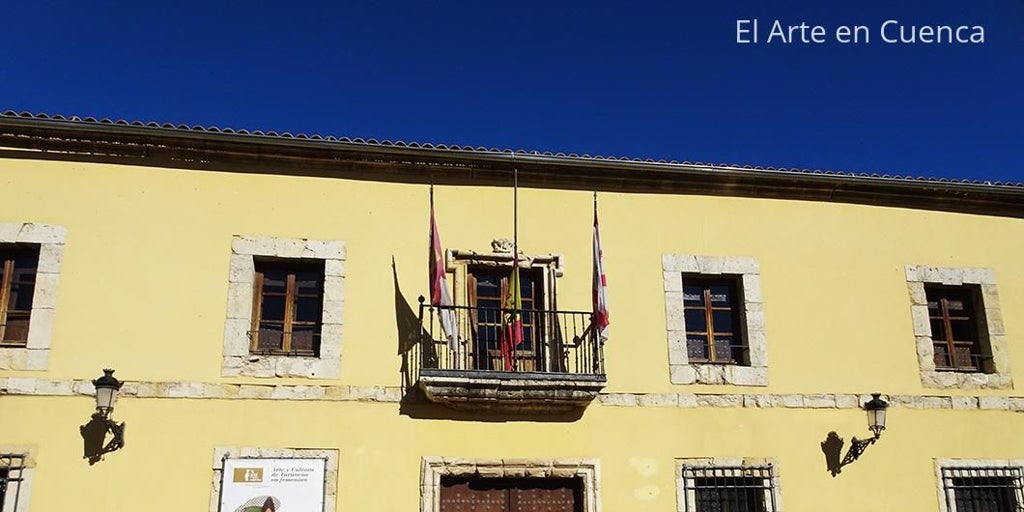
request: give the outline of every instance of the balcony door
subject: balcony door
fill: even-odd
[[[511,266],[469,266],[467,274],[467,294],[470,310],[472,345],[469,360],[473,369],[483,370],[506,371],[501,349],[504,313],[502,309],[509,292]],[[540,268],[520,268],[522,305],[523,339],[513,352],[512,368],[516,371],[542,371],[544,288],[544,271]]]

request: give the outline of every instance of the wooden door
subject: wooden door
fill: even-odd
[[[505,366],[502,360],[501,345],[504,315],[502,309],[509,294],[511,267],[469,267],[467,283],[467,295],[471,309],[473,348],[470,358],[470,368],[503,371]],[[543,348],[544,318],[544,273],[542,269],[520,269],[520,277],[522,304],[523,340],[514,352],[514,370],[519,371],[534,371],[542,369],[541,353]]]
[[[444,477],[441,481],[440,498],[441,512],[582,512],[582,486],[580,479],[566,478],[526,478],[520,479],[469,477]]]

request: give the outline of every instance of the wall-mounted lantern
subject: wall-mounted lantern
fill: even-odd
[[[873,393],[871,400],[867,402],[864,406],[867,414],[869,429],[874,435],[874,439],[878,439],[885,428],[886,420],[886,412],[888,407],[888,403],[880,398],[880,393]]]
[[[845,465],[849,464],[858,459],[861,454],[865,451],[867,447],[873,444],[879,439],[882,432],[885,428],[886,420],[886,411],[888,407],[888,403],[880,398],[880,393],[872,393],[872,399],[864,404],[864,408],[867,414],[868,426],[869,430],[873,433],[873,437],[862,440],[854,437],[850,447],[841,464]]]
[[[113,411],[113,407],[119,391],[123,384],[113,376],[114,370],[110,369],[103,369],[104,375],[92,381],[96,392],[96,411],[102,418],[108,418]]]
[[[91,465],[101,460],[103,454],[112,452],[124,447],[124,438],[125,422],[119,424],[113,421],[112,415],[118,392],[124,383],[113,377],[114,369],[103,369],[104,375],[92,381],[96,392],[95,397],[96,409],[88,423],[79,427],[84,443],[84,458],[88,459]],[[106,435],[108,431],[112,436],[111,440],[106,443]]]

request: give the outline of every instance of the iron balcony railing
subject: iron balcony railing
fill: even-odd
[[[533,372],[549,374],[605,375],[603,345],[592,323],[592,312],[525,309],[517,311],[523,325],[521,339],[516,343],[514,330],[509,326],[514,312],[507,309],[461,306],[430,306],[420,297],[419,321],[423,329],[416,350],[419,369],[501,372]],[[442,326],[442,316],[447,316],[453,328],[454,338],[450,340]]]

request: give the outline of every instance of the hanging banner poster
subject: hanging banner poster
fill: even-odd
[[[325,460],[318,458],[241,458],[224,460],[220,512],[323,512]]]

